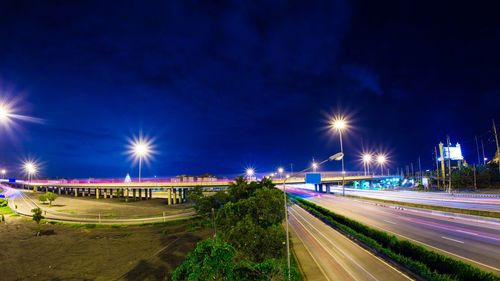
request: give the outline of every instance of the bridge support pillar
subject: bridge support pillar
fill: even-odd
[[[58,189],[58,193],[60,196],[62,192],[60,191],[62,191],[60,186],[59,188],[58,186],[57,191]]]
[[[95,192],[96,199],[99,199],[100,194],[98,193],[100,193],[100,189],[98,187],[97,189],[96,187]]]
[[[172,204],[172,190],[169,188],[167,191],[167,204],[170,205]]]
[[[74,196],[77,197],[78,197],[78,193],[79,189],[77,188],[72,189],[74,190]]]
[[[112,200],[113,196],[113,192],[116,190],[110,189],[110,197]]]
[[[103,195],[104,199],[107,199],[107,195],[108,189],[103,189]]]
[[[177,195],[178,197],[177,193],[177,189],[173,189],[174,200],[173,201],[174,204],[177,204]]]
[[[151,201],[152,197],[152,189],[149,189],[149,198]]]
[[[37,187],[35,186],[33,186],[33,193],[36,193],[37,191]]]
[[[142,200],[142,189],[139,189],[138,192],[139,196],[139,200]]]
[[[187,202],[187,195],[188,189],[183,189],[183,195],[185,199],[185,201],[183,202]]]
[[[136,189],[135,188],[131,191],[133,191],[133,198],[135,202],[136,199]]]
[[[128,202],[129,198],[129,188],[126,188],[125,191],[125,202]]]
[[[325,184],[326,189],[326,193],[330,194],[331,192],[331,188],[330,184]]]

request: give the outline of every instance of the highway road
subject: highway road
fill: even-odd
[[[371,226],[419,243],[457,258],[464,260],[500,275],[500,221],[493,219],[485,219],[462,215],[428,211],[421,209],[393,207],[370,201],[347,198],[330,194],[323,194],[296,188],[287,188],[288,192],[302,197],[337,213]]]
[[[55,212],[46,207],[36,203],[25,194],[23,190],[15,189],[5,185],[0,185],[3,190],[2,194],[9,198],[9,207],[16,213],[27,216],[32,216],[31,209],[39,207],[44,211],[43,216],[48,219],[58,221],[78,223],[99,224],[140,224],[147,223],[162,222],[192,217],[196,214],[194,210],[188,210],[188,211],[171,215],[136,218],[100,218],[98,214],[94,215],[83,215],[63,214]]]
[[[291,228],[301,241],[314,260],[317,264],[323,274],[325,280],[412,280],[406,275],[383,260],[364,249],[340,233],[336,231],[298,206],[294,205],[289,208],[289,220]]]
[[[364,190],[349,188],[345,188],[346,195],[361,196],[388,200],[408,202],[420,204],[444,206],[448,207],[494,211],[500,212],[500,194],[459,193],[450,194],[445,192],[421,192],[401,190],[392,191],[370,190]],[[314,190],[314,186],[310,184],[294,184],[293,187],[301,188],[309,190]],[[331,192],[337,194],[342,194],[342,188],[337,186],[331,186]]]

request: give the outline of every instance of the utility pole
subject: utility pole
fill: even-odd
[[[486,160],[484,148],[484,144],[483,139],[481,139],[482,151],[483,161],[483,165],[487,164],[486,163]]]
[[[473,168],[474,184],[475,191],[476,189],[477,191],[477,187],[476,172],[476,165],[474,165]]]
[[[414,170],[413,166],[413,162],[410,163],[411,167],[411,172],[412,178],[415,178]]]
[[[451,185],[452,187],[451,180],[451,163],[450,146],[450,140],[449,136],[447,136],[447,140],[448,158],[448,181],[449,179],[448,186],[448,192],[451,193]]]
[[[439,144],[439,151],[441,159],[441,172],[442,186],[444,191],[446,189],[446,185],[445,181],[446,179],[445,168],[444,155],[444,151],[443,147],[444,145],[441,141]]]
[[[477,136],[475,136],[476,147],[477,151],[477,156],[478,160],[477,165],[480,165],[480,156],[478,143]]]
[[[418,157],[418,161],[419,171],[420,183],[422,183],[422,174],[421,165],[420,156]]]
[[[496,148],[495,157],[498,163],[499,175],[500,177],[500,148],[499,143],[498,136],[494,119],[492,119],[493,125],[493,129],[495,137],[496,144]]]
[[[437,188],[439,189],[440,184],[439,183],[440,178],[439,175],[439,163],[437,155],[437,149],[435,146],[435,154],[436,170],[436,174]]]

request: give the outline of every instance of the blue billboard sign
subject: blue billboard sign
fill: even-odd
[[[309,184],[321,184],[321,174],[319,173],[307,173],[305,176],[305,182]]]

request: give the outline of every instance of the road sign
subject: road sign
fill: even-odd
[[[305,182],[309,184],[321,184],[321,174],[319,173],[307,173],[305,176]]]

